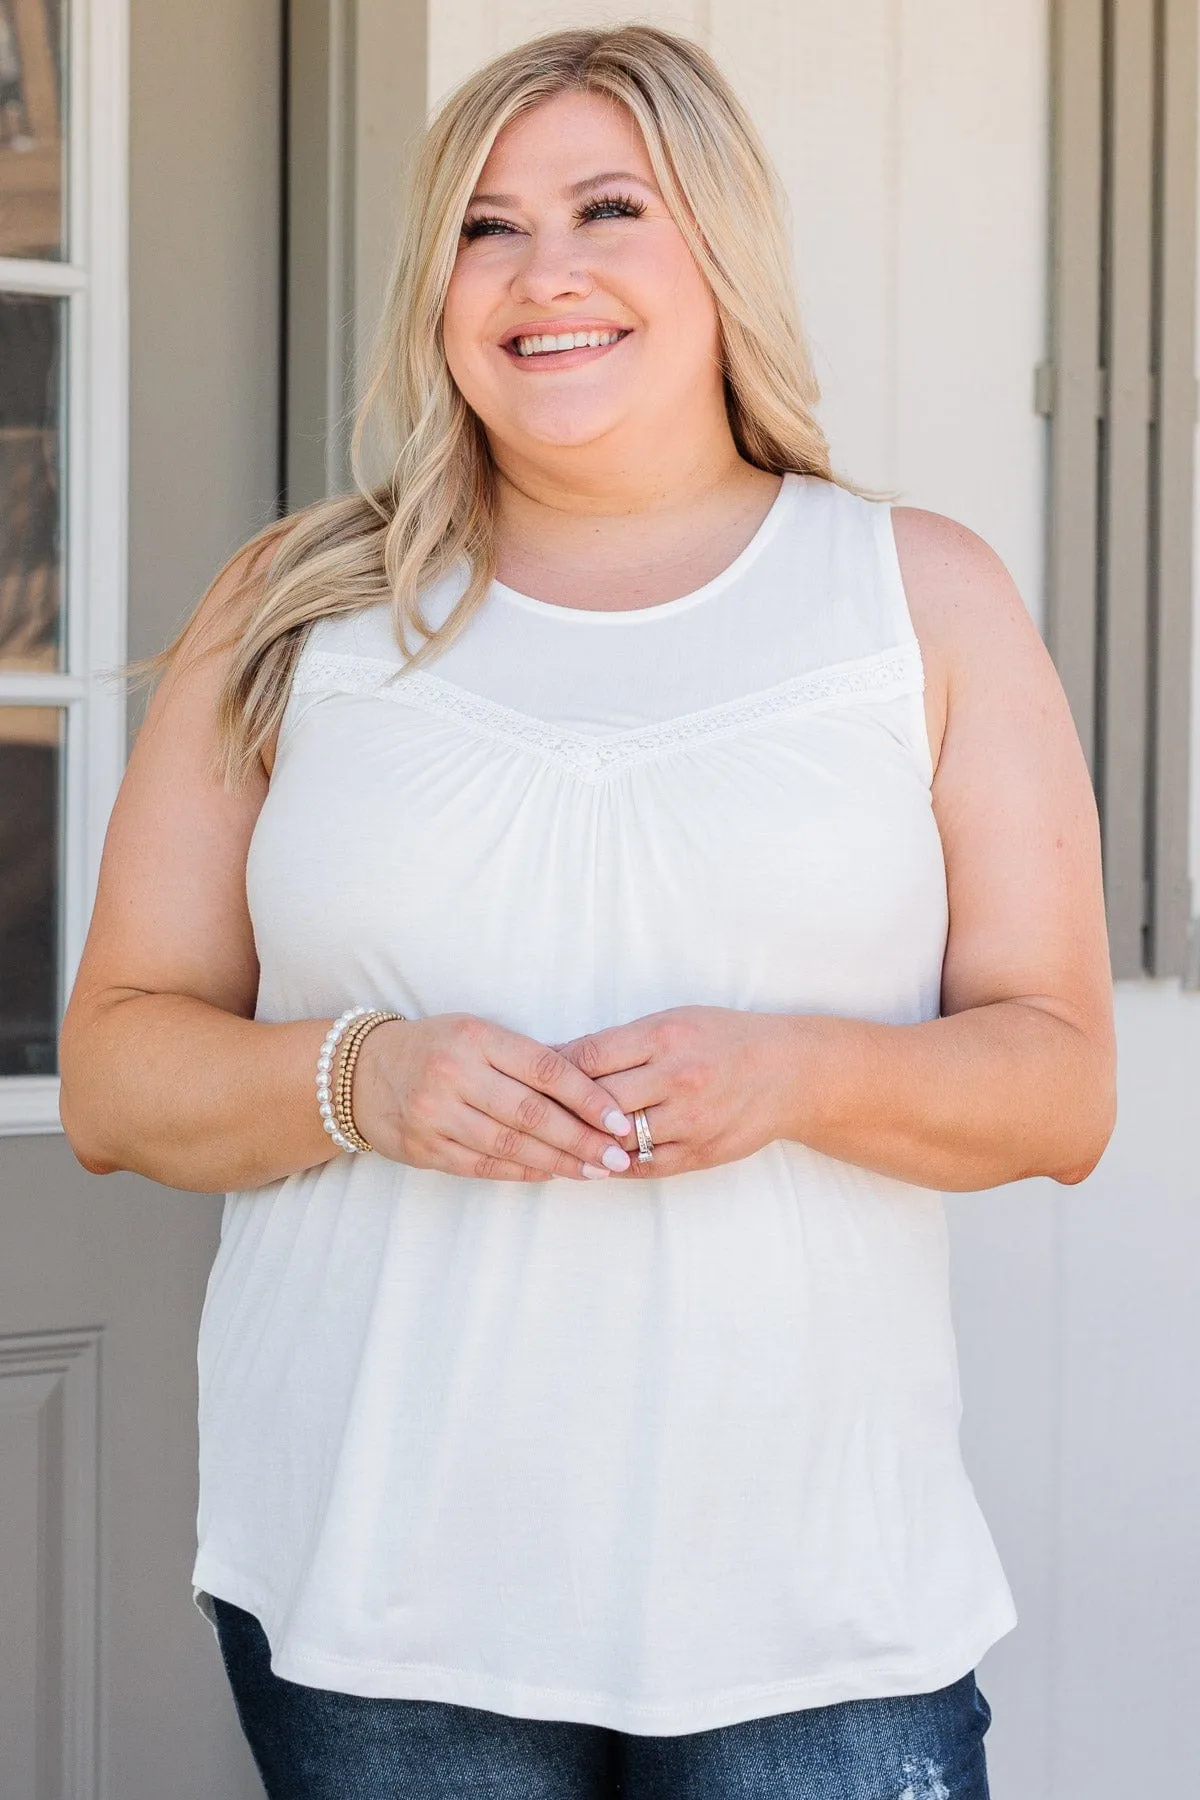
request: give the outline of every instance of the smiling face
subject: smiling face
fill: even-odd
[[[547,451],[575,450],[616,438],[651,454],[658,439],[671,436],[726,433],[718,314],[712,294],[658,188],[639,128],[625,108],[601,95],[567,91],[522,114],[498,135],[468,207],[443,315],[447,362],[458,388],[487,430],[495,454],[544,460]]]

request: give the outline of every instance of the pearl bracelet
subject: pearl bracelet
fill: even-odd
[[[370,1152],[372,1147],[354,1122],[352,1103],[354,1072],[363,1043],[374,1028],[383,1023],[402,1020],[404,1016],[395,1011],[361,1006],[346,1010],[334,1023],[323,1042],[317,1065],[317,1098],[324,1129],[341,1150],[351,1153]],[[340,1060],[334,1080],[334,1066],[340,1045]]]
[[[362,1005],[346,1010],[336,1019],[324,1038],[317,1063],[316,1088],[318,1105],[324,1129],[338,1148],[349,1153],[358,1153],[358,1147],[340,1132],[336,1122],[332,1098],[331,1071],[338,1046],[346,1030],[353,1022],[373,1009]]]

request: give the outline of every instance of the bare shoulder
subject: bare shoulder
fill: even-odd
[[[937,643],[965,631],[974,637],[980,630],[1003,629],[1004,622],[1026,626],[1033,624],[1014,581],[999,555],[980,536],[961,523],[943,515],[911,507],[892,508],[895,538],[905,585],[918,634],[923,624]]]
[[[162,676],[149,707],[139,740],[151,737],[165,723],[173,736],[181,727],[195,731],[198,740],[208,740],[215,730],[215,703],[251,614],[262,596],[266,575],[287,525],[285,521],[256,536],[234,553],[220,570],[164,658]],[[264,755],[265,771],[270,772],[270,755]]]
[[[1057,678],[1042,639],[1010,572],[994,549],[974,531],[954,519],[922,509],[897,506],[892,511],[895,540],[907,600],[927,672],[927,711],[936,764],[952,710],[968,706],[985,684],[992,694],[1057,685]]]

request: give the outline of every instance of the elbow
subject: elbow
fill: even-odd
[[[1086,1180],[1094,1171],[1100,1162],[1113,1134],[1117,1113],[1115,1081],[1110,1079],[1099,1097],[1086,1133],[1072,1143],[1072,1159],[1064,1165],[1047,1171],[1060,1185],[1075,1186]]]
[[[1052,1178],[1061,1185],[1075,1186],[1087,1179],[1097,1166],[1103,1152],[1103,1146],[1096,1154],[1066,1168],[1051,1172]]]
[[[68,1145],[80,1166],[89,1174],[108,1175],[119,1171],[122,1165],[107,1154],[94,1130],[89,1130],[87,1122],[73,1105],[64,1084],[60,1090],[60,1119]]]
[[[103,1175],[118,1172],[125,1166],[112,1155],[113,1146],[106,1141],[99,1109],[86,1099],[87,1083],[80,1083],[75,1073],[69,1048],[60,1043],[59,1117],[67,1143],[79,1165],[90,1174]]]
[[[122,1165],[96,1157],[91,1156],[71,1144],[76,1160],[84,1170],[90,1174],[102,1176],[120,1172]]]

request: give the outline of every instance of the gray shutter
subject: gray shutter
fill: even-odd
[[[1193,466],[1196,395],[1194,364],[1196,209],[1197,0],[1056,0],[1054,31],[1053,361],[1039,376],[1039,399],[1052,419],[1049,639],[1093,772],[1103,831],[1105,882],[1114,973],[1119,977],[1184,973],[1190,897],[1187,870]]]
[[[1157,976],[1185,972],[1192,896],[1188,877],[1189,757],[1192,660],[1194,456],[1197,408],[1195,365],[1198,59],[1196,0],[1164,0],[1160,52],[1160,157],[1158,203],[1159,248],[1156,271],[1156,486],[1151,545],[1155,615],[1151,642],[1154,709],[1150,766],[1150,852],[1153,876],[1148,927],[1148,969]]]

